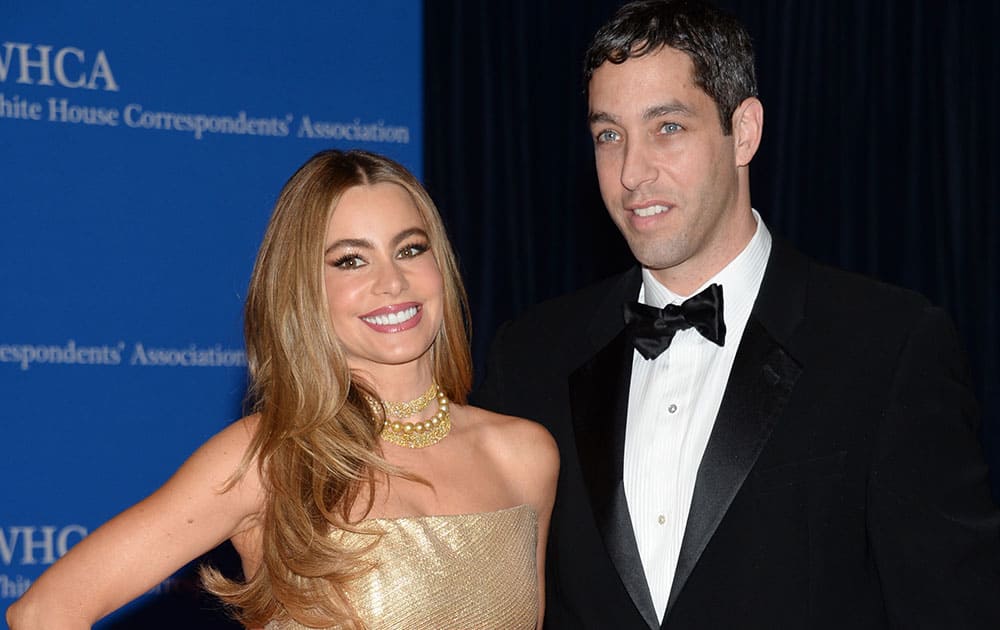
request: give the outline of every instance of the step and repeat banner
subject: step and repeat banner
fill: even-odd
[[[0,445],[0,611],[14,601],[43,570],[104,521],[160,486],[198,445],[241,414],[246,358],[241,335],[241,308],[256,249],[280,187],[298,166],[319,149],[356,147],[388,154],[421,175],[421,7],[417,0],[206,3],[189,0],[153,3],[114,1],[95,3],[0,1]],[[162,583],[133,606],[101,623],[101,628],[218,627],[222,620],[207,621],[217,604],[199,596],[190,567]],[[231,551],[219,550],[218,563],[232,563]]]

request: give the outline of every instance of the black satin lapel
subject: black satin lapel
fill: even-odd
[[[751,318],[744,333],[713,430],[699,468],[694,493],[667,609],[667,616],[708,543],[761,452],[790,396],[793,387],[801,371],[800,365],[779,346],[755,318]]]
[[[578,456],[597,525],[609,554],[632,600],[652,629],[659,625],[640,559],[624,492],[623,479],[624,441],[633,350],[623,331],[589,361],[571,374],[569,381],[572,415]]]

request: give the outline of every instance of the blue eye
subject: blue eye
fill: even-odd
[[[669,122],[663,124],[660,129],[661,133],[666,134],[673,134],[677,133],[683,129],[680,125],[676,123]]]
[[[596,142],[600,144],[615,142],[619,140],[621,136],[618,132],[614,130],[609,129],[599,132],[596,136]]]

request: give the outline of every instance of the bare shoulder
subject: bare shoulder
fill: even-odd
[[[259,416],[253,415],[239,419],[233,422],[205,442],[192,457],[206,460],[205,464],[217,470],[218,474],[230,475],[236,470],[250,446],[256,433],[259,422]]]
[[[263,486],[256,461],[251,460],[240,475],[236,476],[256,433],[260,418],[253,414],[232,423],[206,441],[177,472],[166,488],[177,486],[187,493],[191,486],[208,485],[207,489],[216,494],[227,497],[242,505],[243,510],[255,512],[261,501]]]
[[[545,427],[536,422],[523,418],[499,414],[476,407],[468,406],[462,408],[467,415],[470,427],[476,432],[475,440],[479,448],[502,469],[503,473],[521,493],[525,500],[536,505],[551,504],[559,468],[559,453],[555,440]]]
[[[475,439],[494,452],[514,457],[520,454],[526,457],[537,458],[545,462],[558,464],[558,451],[555,441],[547,429],[537,422],[523,418],[499,414],[478,407],[466,406],[462,408],[478,434]]]
[[[225,461],[240,461],[250,446],[256,434],[260,421],[259,414],[254,414],[234,421],[206,442],[205,446],[210,446],[221,451],[215,454],[222,456]]]

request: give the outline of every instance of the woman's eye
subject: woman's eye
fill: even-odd
[[[361,257],[353,254],[349,254],[336,259],[332,264],[333,267],[341,269],[356,269],[365,265],[366,263]]]
[[[427,251],[430,247],[426,244],[418,243],[414,243],[403,246],[398,253],[398,258],[412,258],[420,255]]]

